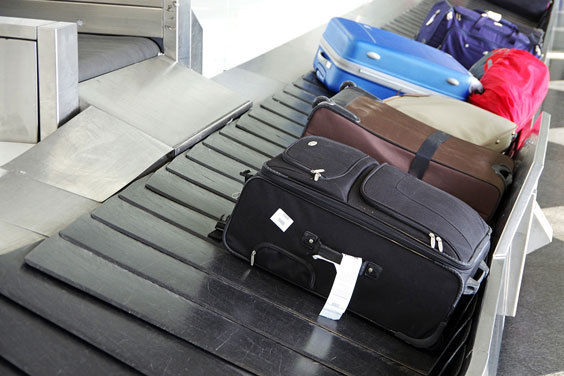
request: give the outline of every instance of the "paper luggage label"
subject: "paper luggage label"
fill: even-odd
[[[318,255],[312,256],[316,259],[320,259],[334,264],[336,268],[336,276],[332,288],[325,304],[320,313],[321,316],[334,320],[339,320],[347,308],[353,293],[362,263],[363,259],[344,254],[340,264],[333,262]]]
[[[294,223],[293,219],[286,214],[283,210],[279,208],[270,218],[273,223],[284,232]]]

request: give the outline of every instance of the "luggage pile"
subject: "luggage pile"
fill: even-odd
[[[223,244],[236,256],[327,299],[320,315],[337,321],[347,309],[388,330],[415,347],[430,348],[437,344],[462,297],[475,295],[489,271],[486,261],[490,250],[491,227],[499,204],[513,177],[513,155],[539,127],[533,120],[548,90],[548,69],[539,59],[542,33],[515,26],[493,12],[468,10],[442,1],[433,6],[415,41],[381,29],[342,18],[330,20],[313,62],[317,78],[336,94],[332,98],[317,97],[302,138],[267,163],[253,176],[246,175],[245,186],[223,232]]]

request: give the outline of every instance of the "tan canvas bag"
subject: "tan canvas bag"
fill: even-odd
[[[502,152],[507,149],[510,144],[515,131],[516,125],[509,120],[466,102],[450,98],[438,96],[420,96],[407,95],[388,98],[384,102],[402,112],[434,128],[459,138],[495,151]]]

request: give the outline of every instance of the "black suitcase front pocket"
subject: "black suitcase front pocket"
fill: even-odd
[[[345,203],[351,188],[356,181],[368,168],[376,166],[377,162],[372,158],[354,148],[323,137],[310,136],[299,140],[284,151],[283,155],[265,164],[270,168],[286,175],[295,180],[312,188],[317,191],[327,194]]]
[[[488,227],[475,211],[458,199],[389,165],[382,165],[364,180],[361,190],[361,195],[371,206],[387,212],[409,224],[415,230],[419,230],[420,236],[415,231],[411,233],[434,249],[447,255],[453,259],[466,264],[470,261],[476,249],[488,233]]]
[[[293,254],[286,250],[271,243],[262,243],[255,247],[251,255],[251,265],[256,265],[282,278],[299,285],[308,289],[313,289],[315,282],[315,272],[312,266],[300,257]]]
[[[402,187],[407,182],[410,190],[422,190],[421,194],[433,205],[451,198],[438,190],[394,167],[384,164],[372,172],[361,185],[361,194],[364,200],[373,207],[386,212],[410,226],[402,229],[438,253],[444,253],[456,260],[461,260],[458,250],[449,243],[450,236],[444,237],[444,233],[449,234],[450,232],[446,231],[445,218],[427,207],[428,203],[422,204],[413,197],[404,193]],[[437,197],[432,196],[437,192]]]

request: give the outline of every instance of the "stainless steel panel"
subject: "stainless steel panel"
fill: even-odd
[[[44,19],[77,23],[79,32],[106,34],[159,37],[163,37],[163,11],[159,8],[141,7],[101,4],[41,0],[1,0],[0,5],[0,13],[5,16],[27,18]]]
[[[87,3],[103,4],[122,5],[128,5],[150,7],[162,7],[163,3],[163,0],[49,0],[52,1],[70,2]]]
[[[0,86],[0,141],[34,143],[38,141],[38,101],[36,41],[13,39],[0,39]]]
[[[77,113],[79,104],[78,81],[78,60],[77,31],[76,24],[59,22],[55,22],[38,28],[38,37],[37,41],[39,64],[39,96],[40,118],[39,136],[41,141],[55,131],[59,125],[65,122]]]
[[[164,0],[164,27],[163,34],[164,52],[166,56],[189,67],[190,65],[190,29],[191,23],[190,18],[191,0]]]
[[[45,237],[37,233],[22,228],[0,220],[0,255],[4,254],[8,252],[41,240],[45,239]]]
[[[139,62],[159,55],[160,51],[159,46],[151,39],[142,37],[122,36],[91,34],[86,34],[82,33],[78,35],[78,60],[79,82],[85,81]]]
[[[190,68],[199,73],[202,74],[203,70],[203,29],[194,12],[191,9],[191,29],[190,52]]]
[[[4,168],[14,172],[20,172],[33,179],[96,201],[103,201],[121,189],[165,156],[172,149],[120,120],[98,109],[90,107],[75,117],[56,132],[28,151],[4,166]]]
[[[529,254],[551,243],[554,235],[554,230],[544,212],[540,207],[536,200],[533,205],[532,213],[531,230],[530,230],[526,253]]]
[[[0,220],[46,236],[50,236],[65,227],[79,216],[94,209],[98,206],[96,202],[32,179],[21,173],[11,172],[0,177]]]
[[[501,212],[498,221],[503,226],[495,249],[491,268],[485,289],[482,306],[479,316],[472,356],[468,370],[467,375],[487,375],[496,373],[505,315],[514,314],[521,282],[522,270],[526,249],[525,235],[518,236],[519,227],[525,233],[530,222],[531,199],[534,203],[535,190],[544,165],[550,122],[550,114],[544,112],[538,137],[531,137],[517,155],[516,163],[520,166],[514,177],[513,187],[508,198],[506,207]]]
[[[0,37],[24,39],[36,40],[37,36],[37,27],[51,23],[53,21],[38,20],[21,18],[7,17],[0,16]]]
[[[159,56],[84,82],[79,85],[81,101],[95,106],[122,120],[175,149],[178,154],[214,130],[250,107],[250,102],[233,92],[212,81],[205,78],[186,67],[164,56]]]
[[[260,102],[272,96],[272,94],[283,89],[286,85],[286,83],[269,78],[263,75],[258,74],[245,69],[237,68],[232,68],[212,78],[212,80],[232,90],[243,94],[250,95],[254,102]]]
[[[23,153],[28,150],[36,144],[29,143],[24,143],[4,142],[0,142],[0,166],[1,166],[15,158]]]
[[[483,376],[496,374],[502,338],[503,328],[505,320],[505,316],[497,310],[503,303],[507,277],[506,258],[494,258],[491,263],[489,275],[485,286],[485,290],[473,347],[471,360],[467,370],[466,375],[471,376]]]
[[[513,184],[520,187],[512,201],[509,207],[510,211],[506,222],[494,252],[494,256],[509,256],[509,250],[526,211],[531,197],[534,193],[539,179],[543,169],[548,140],[548,136],[550,125],[550,114],[543,111],[540,131],[538,136],[530,138],[527,143],[520,151],[517,157],[517,164],[519,165],[520,175],[516,175]]]
[[[164,29],[164,51],[165,55],[176,61],[181,63],[199,73],[202,73],[202,56],[203,30],[197,18],[191,9],[191,0],[164,0],[164,18],[165,22]]]
[[[521,283],[524,270],[530,234],[533,214],[533,208],[536,201],[536,188],[529,198],[527,205],[520,222],[517,231],[514,236],[510,249],[509,259],[508,283],[507,294],[504,307],[504,315],[509,316],[515,316],[517,308]]]

